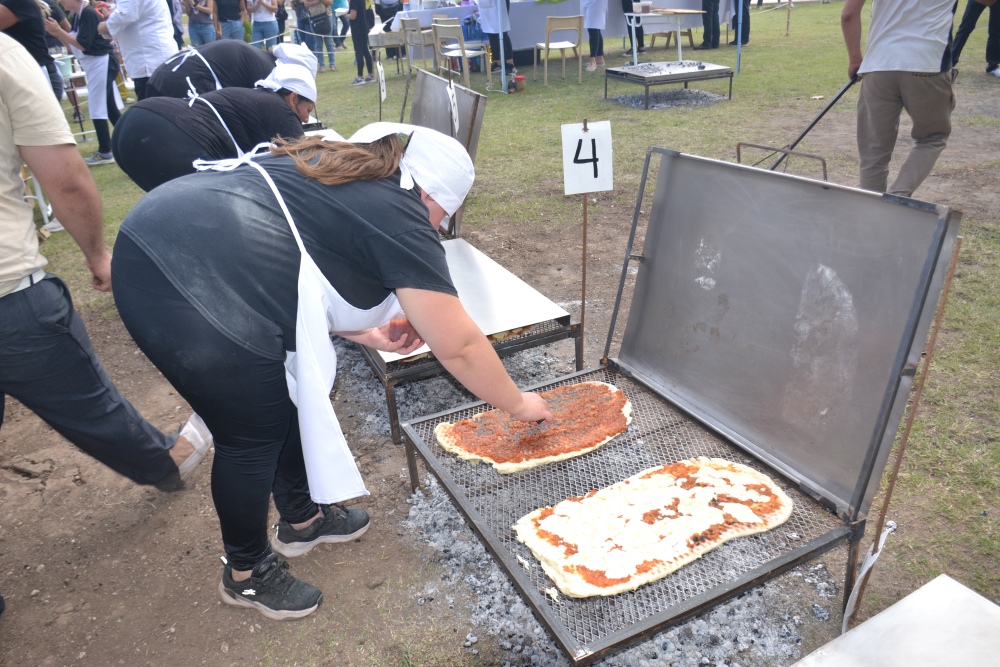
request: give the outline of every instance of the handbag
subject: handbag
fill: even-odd
[[[331,13],[329,7],[321,2],[320,3],[306,9],[311,17],[324,16],[329,16]]]

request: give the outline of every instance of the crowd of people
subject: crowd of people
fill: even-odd
[[[368,529],[369,516],[337,503],[367,493],[328,398],[336,363],[330,333],[382,350],[406,353],[426,342],[450,374],[480,398],[528,422],[552,417],[543,398],[518,390],[457,298],[437,233],[441,220],[458,210],[474,182],[473,163],[460,143],[433,130],[393,123],[371,124],[344,142],[305,137],[304,129],[318,101],[316,75],[335,66],[334,53],[350,30],[357,60],[357,84],[373,79],[367,36],[376,12],[388,24],[400,5],[359,0],[294,0],[303,46],[277,42],[282,0],[181,0],[193,48],[177,50],[172,4],[163,0],[119,0],[114,10],[80,0],[0,0],[0,425],[4,393],[16,398],[81,450],[133,481],[175,491],[215,444],[211,486],[227,558],[218,587],[222,601],[285,620],[314,612],[323,597],[318,589],[293,577],[279,556],[298,557],[321,543],[350,541]],[[850,78],[862,79],[856,124],[862,188],[909,197],[927,176],[949,138],[959,55],[988,2],[968,0],[956,41],[951,42],[956,0],[874,0],[866,48],[861,48],[861,12],[866,0],[845,0],[841,18]],[[19,197],[21,164],[26,164],[87,261],[95,290],[112,291],[122,320],[140,348],[196,412],[173,436],[156,429],[120,394],[97,360],[65,284],[44,269],[30,207]],[[70,48],[86,72],[90,115],[98,143],[94,155],[82,159],[60,105],[64,87],[50,50],[55,45]],[[147,194],[124,219],[112,256],[104,245],[101,200],[87,166],[115,161]],[[507,1],[479,0],[497,66],[514,72]],[[581,1],[589,43],[589,72],[603,65],[607,0]],[[891,186],[886,178],[903,109],[913,118],[913,147]],[[987,73],[1000,77],[1000,37],[991,7],[986,55]],[[705,0],[715,17],[706,16],[703,49],[719,47],[718,0]],[[123,114],[118,51],[134,83],[136,103]],[[265,532],[271,497],[281,517],[273,540]],[[410,322],[400,336],[388,321],[402,310]],[[252,17],[252,44],[244,41],[243,22]],[[643,51],[643,32],[637,27],[631,49]],[[749,18],[738,41],[749,44]]]

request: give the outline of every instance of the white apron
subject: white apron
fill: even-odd
[[[108,59],[111,55],[95,56],[86,55],[78,49],[72,48],[73,53],[80,63],[86,75],[88,98],[89,119],[108,119],[107,94],[107,86],[112,86],[115,102],[118,110],[122,109],[124,105],[115,81],[108,78]]]
[[[608,7],[608,0],[581,0],[580,5],[580,10],[584,17],[584,25],[585,29],[593,29],[604,30],[606,26],[606,22]]]
[[[329,395],[335,379],[337,356],[330,334],[331,330],[351,331],[382,325],[401,309],[395,296],[391,294],[378,306],[365,310],[356,308],[344,300],[328,281],[307,253],[296,226],[278,189],[266,171],[252,160],[263,149],[268,147],[267,143],[259,145],[240,159],[214,162],[195,161],[195,168],[229,170],[245,162],[257,169],[267,182],[282,209],[301,254],[298,281],[298,306],[296,316],[296,351],[287,354],[285,364],[289,396],[297,407],[303,454],[312,499],[318,504],[329,504],[369,494],[333,410]]]
[[[172,64],[177,61],[171,71],[176,72],[190,57],[197,57],[202,61],[209,71],[213,78],[217,90],[221,90],[223,87],[210,64],[197,49],[192,48],[179,52],[165,61],[164,65]],[[194,96],[207,91],[199,91],[195,89],[189,77],[185,77],[188,84],[188,96]]]

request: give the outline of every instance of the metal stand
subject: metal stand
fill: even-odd
[[[628,67],[618,68],[610,68],[605,70],[604,98],[608,99],[608,80],[615,80],[643,86],[645,91],[645,100],[644,109],[649,110],[650,87],[682,83],[687,90],[689,82],[725,78],[729,79],[728,99],[732,99],[732,86],[733,72],[727,67],[706,64],[703,70],[694,69],[692,72],[675,73],[663,78],[650,77],[638,75]],[[670,65],[676,63],[662,63],[659,65]]]

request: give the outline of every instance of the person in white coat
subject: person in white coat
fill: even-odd
[[[500,72],[501,45],[500,41],[502,33],[505,68],[507,76],[516,74],[513,57],[513,46],[509,35],[510,27],[509,15],[510,5],[510,0],[498,3],[497,0],[476,0],[479,10],[479,22],[483,32],[487,35],[490,45],[493,72]]]
[[[451,280],[436,228],[461,205],[475,178],[471,158],[459,142],[433,130],[394,123],[377,123],[361,129],[349,142],[330,142],[314,136],[271,146],[269,154],[204,165],[212,170],[173,179],[146,195],[122,222],[111,267],[115,299],[122,320],[139,347],[204,420],[216,440],[211,486],[227,557],[218,591],[225,604],[251,608],[277,620],[300,618],[314,611],[323,599],[320,590],[295,578],[273,552],[289,557],[303,555],[319,544],[352,541],[367,530],[370,518],[363,509],[335,504],[367,493],[329,399],[337,364],[331,334],[378,349],[406,354],[426,341],[442,365],[476,396],[526,422],[552,419],[545,400],[533,393],[522,393],[508,376],[488,340],[464,311]],[[267,524],[270,494],[281,518],[269,546]],[[411,323],[397,336],[388,323],[401,309]],[[404,153],[398,133],[411,134]]]
[[[127,70],[134,83],[136,96],[140,101],[146,97],[146,83],[156,68],[168,58],[177,52],[178,48],[173,36],[173,25],[169,9],[164,0],[118,0],[115,9],[97,28],[102,34],[117,41]]]
[[[599,67],[605,67],[603,36],[602,32],[606,25],[608,7],[607,0],[581,0],[580,5],[584,18],[584,27],[588,31],[590,60],[586,68],[590,72],[594,71]]]

